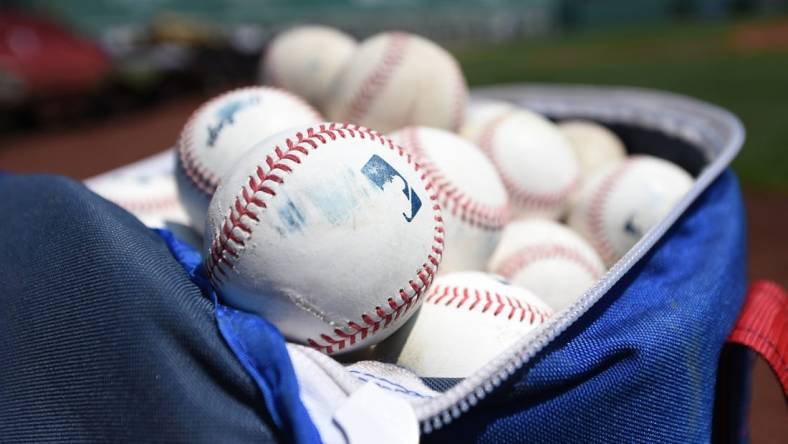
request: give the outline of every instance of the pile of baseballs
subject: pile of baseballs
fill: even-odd
[[[529,110],[502,102],[467,103],[468,87],[456,60],[445,50],[425,38],[401,32],[380,33],[360,42],[337,30],[318,26],[295,27],[273,39],[261,61],[261,80],[267,85],[238,89],[216,97],[199,108],[187,122],[177,143],[177,181],[179,194],[193,227],[204,235],[204,272],[225,304],[262,315],[278,327],[288,340],[308,345],[331,355],[371,348],[378,359],[406,366],[424,377],[465,377],[522,338],[537,331],[553,314],[574,304],[671,208],[693,183],[688,173],[664,160],[647,156],[628,156],[623,140],[604,126],[590,121],[554,122]]]

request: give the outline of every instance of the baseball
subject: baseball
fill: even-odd
[[[323,110],[331,87],[339,72],[357,48],[358,44],[352,37],[334,28],[313,25],[294,27],[274,38],[261,62],[261,79],[264,83],[289,90],[302,97]]]
[[[667,161],[649,156],[637,155],[609,165],[599,170],[584,183],[577,205],[572,209],[569,219],[570,226],[586,238],[594,247],[608,266],[612,265],[632,247],[649,229],[660,221],[692,186],[693,180],[689,174],[677,166]]]
[[[509,112],[515,109],[515,105],[508,102],[484,99],[482,100],[470,100],[466,107],[465,118],[463,126],[471,127],[488,122],[496,117]]]
[[[183,129],[176,146],[177,154],[176,179],[180,199],[188,214],[192,225],[198,232],[202,233],[209,202],[222,176],[235,160],[254,144],[275,133],[290,127],[320,122],[322,118],[314,109],[301,99],[285,91],[266,87],[249,87],[234,90],[221,95],[202,105],[190,118]]]
[[[426,177],[431,183],[442,209],[446,233],[445,238],[446,248],[441,267],[441,273],[465,270],[483,270],[499,239],[503,228],[509,219],[509,206],[507,193],[492,164],[477,147],[468,141],[446,130],[423,127],[407,127],[389,135],[391,139],[414,155],[417,163],[421,166]]]
[[[622,160],[627,156],[624,144],[613,132],[601,125],[590,121],[580,120],[569,120],[558,123],[558,127],[568,140],[576,155],[582,176],[586,177],[595,170],[609,163]]]
[[[537,216],[551,218],[559,218],[566,209],[570,195],[578,183],[579,175],[579,167],[574,153],[569,143],[553,123],[543,117],[528,110],[514,108],[508,112],[492,114],[487,118],[465,126],[461,131],[462,135],[478,144],[489,156],[503,180],[513,205],[515,218]]]
[[[408,126],[426,126],[456,130],[462,122],[467,96],[466,82],[457,62],[452,55],[431,41],[415,35],[398,32],[376,34],[364,41],[348,61],[338,77],[326,109],[327,116],[334,120],[351,122],[366,126],[385,133]]]
[[[170,175],[160,174],[146,175],[125,176],[87,183],[88,187],[93,191],[131,213],[147,226],[160,228],[166,226],[167,222],[186,223],[188,218],[179,201],[174,178]]]
[[[441,261],[443,246],[443,226],[439,206],[410,155],[388,139],[371,130],[349,124],[326,123],[286,130],[262,141],[243,155],[222,179],[211,202],[206,229],[204,270],[226,304],[261,315],[275,324],[288,339],[330,354],[347,352],[378,342],[392,333],[415,312]]]
[[[577,234],[561,224],[548,220],[535,218],[512,222],[506,228],[499,244],[489,263],[489,271],[502,276],[514,284],[528,289],[539,295],[552,309],[559,311],[569,306],[598,281],[606,271],[604,264],[592,247]]]
[[[376,347],[376,353],[383,359],[409,368],[422,377],[464,378],[470,375],[519,340],[538,329],[552,314],[552,310],[533,293],[523,288],[511,285],[490,274],[479,272],[459,272],[438,277],[427,293],[422,307],[409,323],[390,339]]]

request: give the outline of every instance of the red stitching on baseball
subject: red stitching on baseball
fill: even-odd
[[[502,276],[507,279],[511,279],[514,275],[531,264],[542,260],[555,258],[562,259],[572,262],[578,265],[594,279],[599,279],[604,271],[590,261],[577,249],[557,244],[538,244],[521,248],[511,255],[497,267],[493,272]]]
[[[104,195],[102,196],[128,211],[134,213],[142,213],[155,212],[177,208],[179,204],[179,199],[174,195],[158,198],[150,198],[137,200],[116,198],[110,195]]]
[[[285,182],[284,174],[291,174],[295,167],[301,164],[311,151],[340,138],[358,138],[376,141],[394,151],[418,172],[420,168],[402,148],[372,130],[354,125],[330,123],[309,128],[303,132],[297,133],[295,140],[289,138],[284,141],[286,151],[277,146],[274,151],[275,158],[269,155],[249,177],[248,182],[242,188],[229,209],[220,229],[214,234],[214,238],[205,261],[205,269],[211,281],[217,288],[227,273],[226,267],[232,269],[247,241],[252,235],[251,225],[259,221],[258,212],[266,208],[266,200],[276,195],[271,182],[281,185]],[[334,328],[330,334],[320,334],[318,338],[307,338],[307,343],[314,348],[329,354],[355,344],[359,335],[362,339],[383,329],[410,309],[430,284],[436,272],[442,254],[444,230],[437,197],[431,190],[431,185],[427,180],[425,187],[432,202],[434,225],[433,246],[424,263],[407,285],[397,291],[398,300],[389,297],[382,305],[374,307],[371,313],[362,313],[358,320],[350,320],[341,328]],[[251,220],[244,222],[244,216]],[[285,161],[293,163],[288,166]]]
[[[347,118],[352,122],[360,122],[366,114],[377,96],[381,93],[391,77],[396,68],[400,65],[404,58],[405,54],[405,50],[410,39],[408,34],[395,32],[391,35],[382,59],[379,64],[364,81],[351,102],[349,106]]]
[[[510,195],[510,197],[522,206],[530,207],[534,207],[542,209],[556,207],[562,205],[566,200],[569,194],[578,186],[579,182],[578,178],[573,179],[570,183],[557,191],[546,193],[536,193],[520,186],[514,179],[507,175],[504,169],[496,157],[493,148],[493,142],[496,130],[506,119],[514,115],[515,111],[507,111],[496,117],[486,124],[477,139],[479,147],[485,152],[495,165]]]
[[[504,294],[491,292],[487,290],[480,290],[461,286],[436,284],[429,291],[423,303],[458,309],[462,309],[468,300],[473,300],[465,309],[469,311],[475,311],[483,314],[488,313],[492,316],[498,316],[504,314],[505,319],[516,322],[527,322],[532,325],[535,321],[542,323],[551,316],[551,312],[520,301],[518,298]],[[450,298],[446,299],[450,294]]]
[[[604,228],[604,212],[610,195],[621,178],[625,175],[635,162],[640,158],[636,156],[632,156],[627,159],[606,177],[601,184],[592,198],[588,213],[588,227],[591,232],[589,239],[597,251],[599,252],[606,264],[610,264],[616,260],[616,254],[608,238]]]
[[[489,230],[498,230],[507,224],[510,219],[510,207],[507,199],[503,205],[495,207],[485,205],[466,194],[450,182],[441,171],[430,159],[423,147],[416,127],[407,127],[401,131],[404,143],[416,157],[417,161],[424,171],[422,178],[431,182],[439,199],[443,210],[448,209],[451,213],[470,225]]]
[[[177,169],[185,174],[189,181],[196,189],[209,198],[213,195],[220,179],[217,173],[212,171],[195,156],[193,149],[193,128],[197,117],[204,109],[228,96],[243,91],[258,90],[262,87],[251,86],[238,88],[224,93],[204,103],[193,112],[187,122],[176,144],[178,165]],[[304,106],[304,111],[313,114],[314,120],[322,120],[322,116],[312,107],[301,98],[285,90],[274,87],[266,86],[265,88],[295,99]]]

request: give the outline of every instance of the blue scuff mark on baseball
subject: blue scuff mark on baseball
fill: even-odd
[[[299,231],[304,227],[305,222],[305,218],[301,211],[298,209],[292,201],[288,199],[286,204],[277,210],[281,221],[283,221],[288,232]],[[282,233],[283,229],[279,231]]]
[[[217,122],[213,125],[208,125],[207,129],[208,133],[208,139],[207,144],[209,147],[213,147],[222,131],[227,125],[231,125],[235,123],[235,117],[238,112],[253,105],[260,103],[261,99],[257,96],[234,100],[224,105],[217,110],[216,114]]]
[[[357,173],[350,169],[345,169],[342,174],[337,175],[337,180],[322,183],[318,186],[311,188],[306,194],[310,201],[331,224],[336,225],[340,225],[345,223],[354,215],[354,210],[361,205],[361,199],[369,197],[367,190],[358,186]]]
[[[420,199],[416,193],[410,188],[406,179],[399,173],[392,166],[375,153],[362,168],[361,172],[376,186],[383,191],[385,184],[394,182],[395,178],[401,179],[403,183],[403,187],[402,191],[407,200],[410,202],[410,216],[404,212],[402,214],[407,222],[411,222],[420,209],[422,204]]]

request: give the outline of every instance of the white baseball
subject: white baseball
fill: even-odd
[[[115,179],[88,183],[89,188],[93,191],[128,211],[138,218],[147,226],[160,228],[165,226],[167,222],[187,223],[188,218],[178,198],[175,181],[172,175],[156,174],[152,175],[120,176]]]
[[[480,272],[459,272],[438,277],[428,292],[421,308],[409,323],[392,337],[377,347],[376,352],[381,358],[409,368],[422,377],[464,378],[470,375],[519,340],[536,331],[552,314],[552,310],[529,290],[506,283],[496,276]]]
[[[516,217],[526,217],[535,216],[551,218],[559,218],[566,209],[570,194],[577,185],[579,177],[579,168],[573,151],[566,139],[552,122],[539,115],[525,109],[513,109],[508,112],[491,114],[488,119],[482,119],[464,127],[461,134],[479,145],[490,158],[498,171],[509,193]]]
[[[442,257],[443,229],[439,207],[412,159],[404,150],[372,130],[348,124],[326,123],[283,131],[263,141],[245,153],[222,180],[211,202],[206,230],[204,268],[226,304],[260,314],[277,326],[289,340],[308,345],[327,353],[348,352],[380,341],[402,325],[421,303],[421,295],[429,286]]]
[[[264,83],[286,89],[295,93],[322,109],[331,91],[331,87],[341,69],[355,51],[358,45],[354,38],[336,29],[325,26],[310,25],[294,27],[279,35],[272,40],[265,55],[261,60],[261,79]]]
[[[692,186],[693,180],[688,173],[672,163],[655,157],[639,155],[609,165],[599,170],[584,183],[577,205],[573,208],[569,218],[569,225],[586,238],[594,247],[609,267],[632,247],[646,232],[660,221]]]
[[[474,127],[478,125],[482,125],[503,114],[510,112],[516,108],[513,104],[505,101],[481,99],[482,100],[469,100],[466,106],[465,118],[463,126],[468,127]]]
[[[192,226],[202,234],[209,202],[219,182],[220,178],[239,157],[254,144],[275,133],[294,126],[320,122],[322,118],[319,113],[301,99],[288,92],[268,87],[249,87],[234,90],[221,95],[205,103],[190,117],[179,138],[176,149],[177,153],[176,179],[180,198],[189,216]]]
[[[587,176],[597,169],[609,163],[622,160],[627,156],[624,144],[617,135],[605,127],[594,122],[583,120],[569,120],[558,123],[559,129],[569,141],[576,155],[582,176]]]
[[[442,209],[446,233],[445,240],[446,248],[441,267],[441,273],[466,270],[483,270],[499,239],[503,228],[509,220],[510,213],[507,193],[492,164],[475,145],[453,133],[439,129],[424,127],[407,127],[389,135],[393,141],[413,154],[417,162],[423,169],[425,176],[431,183]]]
[[[398,32],[377,34],[364,41],[349,60],[338,77],[326,110],[328,117],[334,120],[357,123],[382,132],[389,132],[406,126],[417,125],[456,130],[462,122],[467,96],[466,82],[457,62],[452,55],[431,41],[415,35]]]
[[[577,234],[568,228],[556,222],[535,218],[512,222],[506,228],[499,244],[489,263],[489,271],[502,276],[514,284],[528,289],[539,295],[550,307],[557,311],[568,307],[601,278],[606,269],[601,259],[591,246]]]

